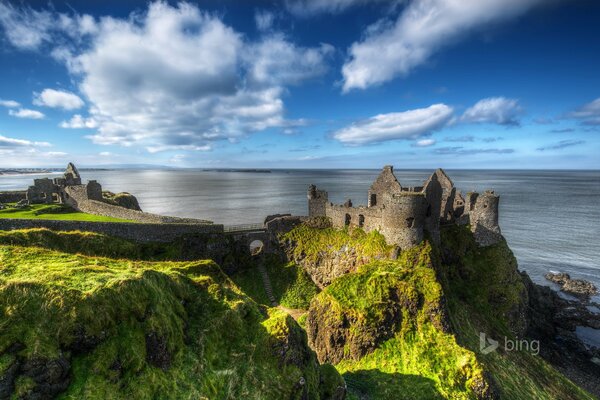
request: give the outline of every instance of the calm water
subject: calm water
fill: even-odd
[[[542,275],[551,270],[569,272],[573,277],[590,280],[600,287],[600,171],[456,171],[448,170],[448,174],[462,191],[492,189],[500,194],[500,226],[519,262],[520,268],[528,272],[536,282],[547,284]],[[128,191],[136,195],[145,211],[176,216],[202,218],[225,224],[237,224],[261,222],[266,215],[277,213],[307,214],[306,188],[312,183],[329,192],[330,200],[339,204],[350,197],[356,205],[366,203],[368,187],[380,171],[373,170],[308,171],[304,170],[275,171],[271,173],[215,172],[192,170],[128,170],[124,171],[86,171],[82,173],[84,179],[97,179],[107,191]],[[420,185],[432,171],[396,170],[396,175],[403,185]],[[25,188],[34,177],[30,176],[0,176],[0,190]]]

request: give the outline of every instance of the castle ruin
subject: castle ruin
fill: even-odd
[[[423,186],[413,187],[403,187],[394,175],[392,166],[385,166],[380,174],[369,188],[367,206],[354,207],[351,200],[342,205],[336,205],[328,201],[328,192],[317,189],[315,185],[310,185],[308,191],[308,208],[310,217],[329,217],[334,227],[341,228],[352,226],[360,227],[367,232],[377,230],[383,234],[387,242],[395,244],[402,249],[413,247],[422,241],[427,232],[434,242],[440,243],[440,226],[451,224],[469,225],[479,246],[488,246],[496,243],[502,238],[498,222],[498,212],[499,196],[492,191],[481,193],[468,193],[465,198],[442,169],[438,169],[424,182]]]
[[[102,189],[101,185],[97,182],[93,180],[88,182],[88,184],[82,184],[81,176],[73,163],[69,163],[65,172],[62,177],[52,179],[48,178],[34,179],[34,185],[29,187],[26,192],[26,199],[29,204],[50,204],[54,203],[65,204],[73,203],[73,198],[99,201],[103,201]]]

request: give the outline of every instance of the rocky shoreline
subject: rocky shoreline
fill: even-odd
[[[561,291],[581,298],[586,299],[599,293],[597,287],[589,281],[577,279],[571,279],[570,275],[566,273],[558,273],[550,272],[545,275],[546,279],[561,286]]]
[[[548,280],[561,285],[561,291],[575,295],[577,299],[566,299],[550,287],[534,284],[526,273],[522,272],[523,277],[528,287],[530,312],[527,336],[540,341],[540,355],[552,364],[570,379],[596,396],[600,397],[600,348],[584,342],[577,334],[577,327],[596,329],[600,334],[600,313],[591,310],[600,310],[600,304],[590,301],[590,296],[597,293],[595,286],[589,282],[570,279],[569,274],[550,273],[545,276]]]

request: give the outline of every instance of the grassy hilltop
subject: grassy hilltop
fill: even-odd
[[[343,380],[348,387],[347,399],[593,399],[539,357],[524,351],[499,350],[483,356],[479,351],[479,331],[494,337],[514,336],[522,321],[523,289],[514,258],[505,242],[486,248],[477,247],[467,229],[455,227],[443,232],[442,246],[432,246],[428,241],[391,259],[391,249],[379,234],[300,225],[280,239],[308,263],[324,263],[331,257],[346,260],[350,255],[360,260],[353,271],[337,278],[321,291],[311,280],[311,270],[273,256],[262,259],[273,286],[273,295],[284,308],[271,307],[256,267],[250,262],[228,277],[212,260],[182,261],[181,247],[174,245],[142,245],[93,233],[59,233],[43,230],[0,232],[0,398],[33,398],[37,395],[62,398],[295,399],[343,399]]]
[[[50,220],[73,221],[102,222],[134,222],[132,221],[105,216],[88,214],[75,210],[68,206],[60,204],[34,204],[19,208],[10,207],[0,210],[0,218],[13,219],[33,219]]]

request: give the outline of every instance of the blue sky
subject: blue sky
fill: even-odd
[[[0,2],[0,167],[61,166],[70,160],[82,165],[153,164],[183,167],[348,168],[375,168],[392,163],[398,168],[485,168],[600,169],[600,4],[594,1],[526,0],[482,0],[475,2],[443,0],[330,0],[158,2],[110,1]]]

